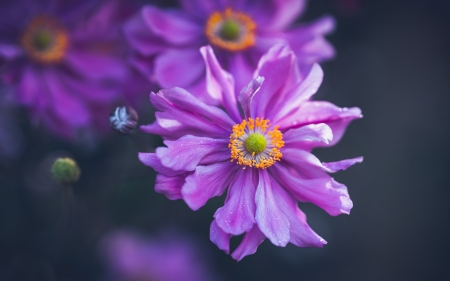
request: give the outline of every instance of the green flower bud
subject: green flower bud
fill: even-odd
[[[68,184],[76,182],[79,178],[80,174],[80,170],[77,164],[73,159],[67,157],[65,158],[59,158],[55,160],[51,167],[51,172],[54,179],[59,183],[64,184]]]

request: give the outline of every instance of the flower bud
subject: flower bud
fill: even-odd
[[[111,128],[116,131],[123,134],[129,134],[133,132],[137,125],[138,121],[138,115],[136,111],[132,108],[127,106],[118,107],[110,113],[110,117],[109,117]]]
[[[79,178],[80,174],[80,170],[77,164],[73,159],[67,157],[65,158],[59,158],[55,160],[51,167],[51,172],[54,179],[59,183],[64,184],[68,184],[76,182]]]

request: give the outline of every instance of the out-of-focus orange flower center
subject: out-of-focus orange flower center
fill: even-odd
[[[45,63],[55,63],[60,61],[64,56],[69,45],[69,38],[66,31],[56,20],[43,16],[37,16],[29,23],[24,32],[21,39],[21,44],[29,56],[29,57],[38,62]]]
[[[256,24],[251,18],[251,17],[241,12],[234,11],[230,8],[228,8],[223,12],[215,12],[211,14],[207,21],[205,29],[205,33],[210,43],[216,46],[229,51],[242,51],[254,45]]]

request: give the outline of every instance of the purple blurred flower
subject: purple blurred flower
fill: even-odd
[[[4,83],[10,87],[18,102],[28,108],[35,124],[42,122],[53,134],[72,139],[78,131],[92,128],[108,130],[109,125],[107,119],[112,102],[121,98],[130,77],[130,72],[124,59],[126,43],[122,42],[120,32],[121,24],[132,11],[115,1],[81,1],[23,0],[25,1],[2,1],[0,9],[0,76]]]
[[[158,171],[155,190],[166,195],[170,199],[184,199],[191,209],[196,210],[203,206],[211,197],[219,196],[228,188],[225,205],[216,211],[211,227],[211,240],[221,249],[229,253],[229,241],[231,237],[245,233],[244,239],[232,255],[237,260],[255,252],[258,246],[266,237],[276,246],[284,246],[289,242],[301,247],[321,247],[326,242],[307,225],[305,215],[298,209],[297,201],[314,203],[332,215],[348,214],[352,206],[346,186],[335,181],[328,173],[336,172],[362,161],[362,157],[323,164],[310,152],[314,147],[329,146],[339,141],[350,121],[361,117],[360,108],[339,108],[329,102],[309,100],[322,83],[323,73],[319,65],[315,64],[305,78],[299,76],[295,54],[285,45],[275,45],[261,58],[253,80],[240,92],[239,101],[243,114],[239,111],[234,92],[234,78],[221,68],[210,46],[200,48],[206,64],[208,93],[219,102],[223,109],[205,104],[182,88],[165,89],[150,95],[150,101],[157,111],[155,123],[141,127],[144,132],[163,135],[165,147],[157,148],[155,153],[139,153],[140,161]]]
[[[110,272],[107,280],[116,281],[130,281],[134,280],[149,281],[176,281],[180,280],[193,281],[201,281],[216,280],[211,278],[210,274],[204,262],[200,258],[197,253],[202,252],[194,248],[193,243],[185,238],[178,238],[174,236],[169,236],[162,239],[144,239],[135,234],[127,232],[117,232],[107,237],[104,242],[103,247],[104,257]]]
[[[153,6],[147,5],[131,20],[124,27],[126,37],[137,54],[130,60],[144,75],[164,88],[179,86],[195,91],[197,97],[204,99],[204,79],[205,67],[198,51],[199,47],[209,44],[213,47],[221,65],[235,77],[236,90],[242,89],[251,79],[260,57],[271,47],[278,43],[289,43],[296,55],[303,73],[307,73],[313,64],[334,57],[334,48],[325,40],[324,35],[334,30],[334,20],[330,17],[326,16],[312,23],[294,26],[293,23],[305,9],[306,0],[289,0],[285,1],[273,0],[262,2],[258,0],[225,0],[221,1],[201,0],[179,0],[183,10],[161,10]]]

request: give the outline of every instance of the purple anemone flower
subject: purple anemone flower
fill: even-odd
[[[124,26],[124,31],[129,43],[136,52],[130,61],[153,82],[157,82],[162,88],[175,87],[182,87],[195,92],[196,96],[204,100],[208,98],[204,93],[204,79],[205,67],[198,51],[200,47],[208,44],[212,46],[222,67],[234,76],[237,92],[249,82],[260,58],[269,48],[278,43],[288,43],[296,55],[300,67],[303,73],[307,73],[313,64],[334,57],[334,49],[323,36],[335,29],[332,17],[326,16],[308,24],[294,25],[293,22],[305,11],[306,0],[271,0],[262,2],[258,0],[180,0],[182,10],[162,10],[151,5],[144,6],[138,14]]]
[[[121,25],[132,11],[115,1],[81,1],[25,0],[21,1],[2,1],[0,12],[0,79],[7,85],[18,102],[28,108],[34,123],[41,123],[54,134],[67,138],[74,138],[78,132],[91,128],[107,130],[109,125],[107,118],[113,102],[123,98],[124,88],[128,82],[131,74],[126,62],[125,55],[126,46],[121,37]]]
[[[205,263],[197,253],[201,252],[193,246],[192,241],[182,238],[174,236],[169,236],[162,239],[145,239],[136,234],[129,232],[117,232],[108,236],[103,243],[103,251],[107,267],[109,268],[109,277],[105,280],[116,281],[130,281],[134,280],[149,281],[177,281],[181,280],[192,281],[202,281],[217,280],[211,276]]]
[[[221,249],[228,253],[230,237],[245,234],[243,240],[231,256],[238,260],[255,252],[258,246],[266,237],[276,246],[284,246],[289,242],[301,247],[322,247],[326,242],[307,225],[305,214],[297,207],[297,202],[311,202],[322,208],[331,215],[348,214],[352,206],[346,186],[335,181],[328,173],[344,170],[354,164],[362,161],[362,157],[328,163],[320,162],[311,152],[312,148],[330,146],[339,141],[350,121],[361,117],[360,108],[340,108],[328,102],[310,100],[322,83],[323,72],[317,63],[304,78],[299,75],[295,53],[286,45],[275,45],[261,59],[255,72],[255,78],[241,91],[237,102],[234,92],[234,77],[221,68],[211,46],[201,48],[207,71],[206,81],[208,92],[219,103],[221,108],[204,103],[182,88],[164,89],[157,93],[150,93],[150,100],[156,111],[156,121],[152,124],[141,127],[144,132],[162,135],[166,146],[157,148],[155,153],[139,153],[140,161],[158,171],[155,190],[166,195],[170,199],[183,199],[191,209],[196,210],[203,206],[210,198],[221,195],[228,189],[224,206],[216,211],[211,227],[211,240]]]

